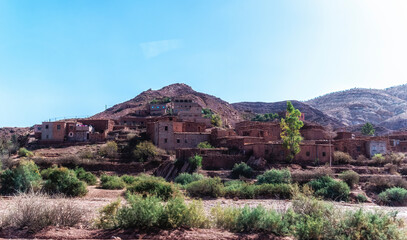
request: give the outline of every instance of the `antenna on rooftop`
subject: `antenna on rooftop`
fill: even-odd
[[[107,110],[107,105],[105,105],[105,110]]]

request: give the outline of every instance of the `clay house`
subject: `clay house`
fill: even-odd
[[[114,126],[114,121],[110,119],[80,119],[80,122],[85,125],[88,125],[92,127],[94,131],[90,134],[90,136],[89,140],[92,142],[101,142],[106,141],[106,140],[108,133],[112,131]]]
[[[352,133],[348,132],[338,132],[336,137],[333,143],[334,143],[335,151],[340,151],[348,153],[353,159],[357,159],[361,155],[366,156],[364,157],[370,158],[377,154],[385,154],[389,151],[390,146],[389,142],[387,138],[379,137],[355,137]]]
[[[330,156],[333,152],[333,145],[328,143],[324,141],[319,142],[317,141],[303,141],[300,145],[301,150],[295,157],[293,161],[296,162],[321,163],[319,164],[329,162]],[[263,158],[269,161],[276,161],[278,162],[285,161],[287,157],[287,153],[281,141],[277,141],[275,142],[246,144],[244,147],[246,155],[257,157],[255,158]]]
[[[41,139],[42,141],[51,142],[62,142],[66,139],[66,135],[67,131],[66,130],[66,126],[67,122],[65,121],[56,121],[54,122],[44,122],[42,123],[41,132]]]
[[[94,131],[93,127],[88,125],[84,125],[83,123],[77,122],[67,122],[66,125],[67,132],[68,132],[65,140],[69,142],[85,142],[90,141],[90,137],[91,135]]]
[[[237,134],[237,135],[241,136],[254,137],[263,138],[265,142],[271,141],[275,141],[280,139],[281,130],[280,123],[278,122],[265,122],[247,121],[243,121],[245,122],[236,123],[235,130]]]
[[[41,124],[37,124],[33,126],[34,130],[34,138],[38,140],[42,139],[41,138],[41,136],[42,130],[41,132],[42,126]]]
[[[172,111],[171,103],[169,102],[167,103],[150,103],[148,107],[151,116],[160,116],[168,114],[170,114]]]
[[[407,132],[395,132],[391,134],[388,137],[390,143],[390,147],[391,151],[398,152],[407,152]]]
[[[178,148],[193,148],[197,146],[200,142],[209,141],[210,139],[210,132],[206,132],[204,127],[201,123],[187,122],[180,122],[175,120],[178,118],[168,117],[166,118],[161,118],[154,122],[148,123],[147,128],[147,135],[157,147],[167,150],[174,150]],[[186,130],[195,130],[194,132],[190,132]]]

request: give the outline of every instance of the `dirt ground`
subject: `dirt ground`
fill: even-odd
[[[34,235],[29,234],[22,230],[12,231],[0,230],[0,237],[9,238],[29,238],[52,239],[229,239],[272,239],[287,240],[292,238],[279,238],[271,235],[253,234],[238,234],[216,229],[181,229],[169,231],[158,230],[152,234],[140,234],[130,231],[110,231],[95,229],[92,226],[92,222],[97,216],[98,212],[102,207],[119,198],[124,200],[123,196],[124,190],[103,190],[90,185],[88,194],[82,198],[75,198],[71,199],[74,204],[82,208],[84,213],[84,218],[89,222],[86,225],[68,228],[49,227]],[[212,207],[219,205],[223,207],[228,207],[232,206],[241,207],[245,205],[256,206],[260,204],[269,209],[283,210],[290,206],[291,202],[282,200],[258,199],[246,200],[220,199],[212,199],[210,200],[203,200],[205,210],[208,214]],[[374,204],[358,204],[340,203],[334,202],[334,205],[343,210],[355,210],[361,208],[369,210],[380,210],[388,212],[395,211],[399,212],[398,216],[407,222],[407,207],[388,207],[378,206]],[[8,209],[12,208],[15,201],[13,201],[14,197],[4,197],[0,202],[0,214],[4,214]]]

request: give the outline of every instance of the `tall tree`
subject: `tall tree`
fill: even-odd
[[[373,136],[375,134],[375,130],[373,125],[371,123],[367,122],[368,123],[364,124],[361,131],[363,135]]]
[[[301,113],[297,108],[296,110],[289,100],[287,103],[286,117],[282,119],[280,124],[282,132],[281,133],[281,137],[283,141],[283,145],[286,149],[288,153],[287,160],[292,161],[296,154],[300,153],[300,144],[303,139],[299,131],[304,124],[300,119]]]

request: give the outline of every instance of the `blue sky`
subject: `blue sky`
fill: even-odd
[[[94,0],[82,1],[0,0],[0,126],[30,126],[50,118],[71,117],[92,115],[104,110],[105,105],[110,106],[125,101],[150,88],[157,89],[169,84],[179,82],[189,84],[196,90],[215,95],[229,102],[248,101],[263,101],[270,102],[291,99],[306,100],[326,93],[355,87],[382,88],[407,83],[407,1],[351,0],[291,0],[271,1],[267,0],[177,1],[128,1]]]

